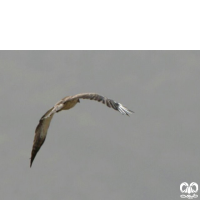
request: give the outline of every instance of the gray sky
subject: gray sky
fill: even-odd
[[[0,171],[0,193],[3,200],[17,199],[24,200],[52,200],[59,199],[82,200],[144,200],[148,199],[179,200],[181,195],[179,187],[182,182],[195,182],[200,184],[200,161],[199,157],[200,147],[199,121],[200,117],[200,51],[195,51],[0,51],[0,77],[1,115],[0,154],[1,158]],[[70,111],[63,111],[55,115],[50,126],[46,140],[36,157],[31,168],[29,166],[29,160],[31,152],[35,129],[41,116],[58,101],[65,96],[84,92],[95,92],[120,102],[136,112],[129,118],[95,101],[84,100]]]

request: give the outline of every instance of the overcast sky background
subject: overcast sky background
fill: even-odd
[[[200,123],[200,51],[195,51],[0,51],[0,78],[1,114],[0,155],[1,159],[0,170],[0,195],[3,200],[17,199],[24,200],[53,200],[57,199],[84,200],[147,200],[161,199],[165,200],[180,199],[180,192],[179,187],[182,182],[195,182],[200,184],[200,160],[199,156],[200,148]],[[112,99],[123,104],[135,112],[131,117],[124,116],[100,103],[94,101],[84,100],[70,111],[63,111],[55,115],[50,126],[46,140],[36,157],[30,169],[29,164],[35,129],[41,116],[58,101],[65,96],[84,92],[95,92]]]

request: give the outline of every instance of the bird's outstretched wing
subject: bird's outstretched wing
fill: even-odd
[[[107,98],[98,94],[94,93],[80,93],[82,94],[78,94],[74,96],[68,97],[67,96],[66,101],[72,100],[75,99],[85,99],[94,100],[100,102],[101,102],[109,107],[114,109],[120,112],[120,113],[128,115],[134,113],[134,112],[128,109],[124,106],[122,104],[118,103],[113,100]],[[63,99],[63,104],[65,101],[65,99]]]
[[[43,144],[45,140],[50,123],[54,114],[62,110],[67,110],[75,106],[78,101],[79,103],[79,99],[88,99],[97,101],[102,103],[118,111],[123,114],[127,115],[128,116],[134,112],[130,110],[121,104],[116,102],[115,101],[102,96],[95,93],[83,93],[72,96],[68,96],[62,99],[58,102],[49,110],[42,116],[37,127],[36,128],[35,132],[35,136],[32,149],[30,164],[30,168],[37,153]]]
[[[31,168],[34,159],[41,146],[42,146],[45,140],[50,123],[52,118],[53,118],[53,113],[50,117],[46,118],[44,117],[46,116],[54,109],[52,108],[46,112],[41,118],[37,127],[36,127],[34,140],[33,143],[32,151],[30,161],[30,166]]]

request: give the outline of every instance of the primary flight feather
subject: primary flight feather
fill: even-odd
[[[97,101],[102,103],[118,111],[123,114],[128,115],[133,113],[134,112],[130,110],[125,107],[121,104],[116,102],[115,101],[102,96],[94,93],[82,93],[72,96],[68,96],[62,99],[58,102],[49,110],[42,116],[37,127],[36,127],[32,150],[31,155],[30,166],[31,168],[34,159],[37,153],[43,144],[45,140],[49,126],[53,117],[55,113],[63,110],[67,110],[72,108],[81,101],[78,99],[88,99]]]

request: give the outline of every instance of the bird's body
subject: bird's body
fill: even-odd
[[[72,108],[78,103],[78,99],[74,99],[70,101],[67,101],[63,106],[62,110],[67,110]]]
[[[88,99],[97,101],[107,105],[107,106],[119,111],[120,113],[128,115],[133,113],[134,112],[124,107],[123,105],[112,100],[97,94],[93,93],[82,93],[72,96],[68,96],[62,99],[58,102],[49,110],[42,116],[37,127],[36,126],[35,135],[31,156],[30,166],[31,166],[34,159],[41,146],[42,146],[45,140],[47,133],[48,129],[54,114],[63,110],[67,110],[72,108],[81,101],[78,99]]]

